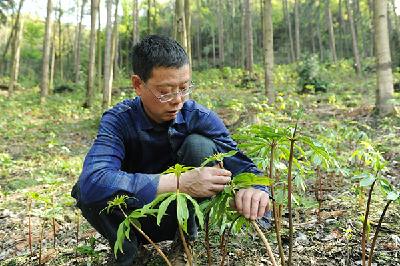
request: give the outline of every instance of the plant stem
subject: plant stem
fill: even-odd
[[[52,222],[53,236],[53,246],[54,250],[56,246],[56,230],[55,219],[54,214],[55,216],[54,207],[54,195],[53,195],[51,200],[53,212]]]
[[[386,205],[380,217],[375,233],[371,245],[368,261],[368,266],[371,266],[372,263],[372,259],[376,242],[379,232],[381,228],[381,225],[387,210],[389,206],[392,202],[392,200],[389,200]]]
[[[129,219],[130,224],[150,243],[156,250],[159,254],[164,260],[167,264],[168,266],[172,266],[171,262],[169,260],[165,254],[163,252],[158,246],[158,245],[153,242],[147,235],[144,231],[140,230],[142,229],[140,228],[130,220]],[[127,214],[124,211],[121,206],[118,206],[121,211],[123,214],[125,218],[127,218]]]
[[[275,201],[272,201],[273,208],[274,222],[275,220],[274,226],[277,240],[278,244],[279,255],[280,255],[281,266],[285,266],[285,259],[284,254],[281,237],[280,230],[280,218],[278,214],[278,209],[277,205]],[[274,139],[271,143],[270,163],[269,164],[269,177],[272,178],[273,174],[273,170],[274,152],[277,144],[275,140]],[[275,194],[274,189],[274,184],[272,184],[271,187],[271,195],[273,199]]]
[[[210,245],[209,234],[209,225],[210,213],[209,210],[206,214],[205,219],[205,244],[207,252],[207,254],[208,266],[212,266],[212,261]]]
[[[294,153],[294,144],[296,140],[295,137],[297,129],[297,122],[292,136],[290,139],[290,150],[288,166],[288,176],[287,180],[288,184],[288,204],[289,224],[289,252],[288,265],[291,266],[292,264],[293,239],[293,230],[292,209],[292,168]]]
[[[39,240],[39,265],[42,265],[42,260],[41,262],[42,254],[42,242],[44,234],[44,229],[46,221],[45,219],[44,219],[41,225],[41,230]]]
[[[226,240],[225,242],[226,234],[227,230],[225,229],[221,237],[220,248],[221,259],[220,266],[223,266],[224,264],[224,262],[226,254]]]
[[[76,258],[78,256],[78,252],[79,238],[79,232],[80,224],[79,213],[80,212],[76,211],[76,245],[75,254]]]
[[[321,213],[322,199],[323,197],[322,192],[323,194],[322,187],[322,179],[319,166],[316,170],[317,174],[317,180],[318,190],[316,186],[315,188],[316,200],[318,201],[318,205],[317,220],[319,224],[321,221]]]
[[[224,264],[225,259],[226,255],[226,247],[229,241],[230,234],[232,230],[233,226],[237,220],[238,219],[242,216],[240,215],[238,215],[231,224],[228,230],[226,231],[227,235],[225,237],[225,233],[224,231],[223,240],[221,240],[221,243],[223,243],[223,247],[221,249],[221,261],[220,266],[223,266]]]
[[[186,253],[189,265],[192,266],[193,264],[192,265],[192,260],[191,253],[187,244],[186,241],[183,231],[180,224],[178,222],[178,228],[182,243],[184,247],[185,253]]]
[[[376,180],[374,180],[369,191],[368,198],[365,215],[364,216],[363,226],[362,235],[362,266],[365,266],[366,262],[366,235],[368,218],[369,214],[370,206],[372,195],[372,193]]]
[[[277,266],[274,255],[268,241],[263,233],[255,221],[251,221],[251,223],[254,227],[256,231],[262,240],[267,250],[267,252],[271,260],[271,262],[273,266]]]
[[[31,217],[32,201],[32,199],[27,199],[29,200],[28,207],[28,241],[30,252],[30,256],[33,257],[32,244],[32,234]]]

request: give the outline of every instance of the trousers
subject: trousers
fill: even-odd
[[[84,204],[78,200],[77,206],[81,209],[82,214],[85,218],[101,235],[107,239],[112,250],[117,238],[117,232],[119,225],[125,218],[122,212],[117,208],[108,214],[104,211],[100,212],[104,206],[100,207]],[[217,153],[217,148],[213,141],[203,136],[196,134],[192,134],[187,136],[177,153],[177,162],[186,166],[191,166],[198,167],[203,162],[205,158]],[[151,216],[138,219],[141,225],[141,229],[155,242],[159,242],[165,240],[172,240],[176,237],[178,229],[178,222],[176,216],[176,202],[172,202],[169,206],[159,226],[157,224],[156,217]],[[131,227],[130,240],[125,239],[123,243],[123,253],[118,252],[116,260],[116,265],[124,266],[133,264],[138,256],[139,247],[144,244],[148,244],[147,240],[137,231]],[[197,234],[197,224],[192,206],[188,205],[189,210],[188,229],[188,237],[194,239]],[[127,209],[124,213],[129,213],[134,210],[127,199]]]

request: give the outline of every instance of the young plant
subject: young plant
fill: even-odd
[[[132,226],[152,245],[168,265],[173,266],[166,256],[158,246],[148,237],[146,233],[141,230],[141,226],[138,220],[139,218],[143,218],[149,215],[154,215],[157,213],[157,209],[152,209],[151,205],[153,202],[133,211],[128,216],[123,209],[123,207],[127,207],[125,200],[129,197],[125,195],[118,195],[113,200],[109,201],[107,207],[101,211],[107,210],[105,211],[109,214],[111,210],[116,207],[122,212],[125,218],[124,221],[121,222],[117,231],[117,239],[114,245],[114,254],[116,258],[119,250],[123,254],[123,242],[126,237],[130,241],[130,230]]]
[[[213,162],[217,162],[218,166],[223,169],[223,159],[234,155],[238,152],[234,150],[233,150],[226,153],[218,153],[208,157],[205,160],[200,166],[200,167],[204,167],[209,164]],[[209,225],[210,213],[210,209],[208,208],[205,214],[205,244],[207,252],[208,264],[208,265],[212,265],[211,256],[211,251],[209,239]]]
[[[178,230],[188,261],[189,265],[192,265],[192,257],[191,252],[185,238],[184,231],[187,235],[187,223],[189,216],[189,212],[187,204],[188,199],[192,204],[194,208],[195,214],[197,216],[201,229],[204,225],[204,219],[203,214],[197,201],[187,194],[179,191],[179,179],[183,173],[193,169],[193,167],[186,167],[179,164],[175,164],[175,166],[172,166],[162,173],[167,174],[171,173],[176,176],[177,184],[177,188],[175,193],[165,193],[160,195],[161,200],[156,198],[155,203],[159,203],[161,201],[158,212],[157,217],[157,223],[160,224],[161,220],[165,213],[170,203],[175,200],[177,209]]]

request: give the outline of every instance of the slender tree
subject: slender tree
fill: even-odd
[[[275,100],[274,82],[273,81],[274,78],[273,73],[274,60],[273,41],[273,34],[272,11],[272,7],[271,0],[264,0],[264,35],[263,33],[264,39],[264,63],[265,83],[265,87],[267,98],[268,96],[269,103],[273,103]]]
[[[176,40],[181,44],[183,48],[187,51],[188,46],[187,43],[187,35],[185,21],[186,23],[185,16],[184,0],[176,0],[175,5],[176,3],[176,12],[175,16],[176,20]]]
[[[336,48],[335,37],[333,23],[332,19],[332,15],[330,7],[330,0],[326,0],[325,3],[325,7],[326,13],[327,23],[329,34],[329,43],[333,62],[335,62],[337,61]]]
[[[354,24],[351,7],[350,6],[350,1],[348,0],[346,0],[346,5],[347,9],[348,17],[350,24],[352,40],[353,48],[354,61],[357,75],[360,76],[361,74],[361,65],[359,52],[358,47],[358,39],[355,30]]]
[[[84,105],[84,107],[88,108],[92,106],[93,103],[94,93],[95,67],[96,43],[96,19],[97,13],[99,6],[99,0],[91,0],[91,29],[90,34],[89,55],[88,72],[86,86],[86,99]]]
[[[15,35],[12,42],[11,57],[12,61],[9,85],[8,89],[8,93],[10,97],[11,96],[14,90],[15,83],[18,79],[19,72],[20,52],[20,47],[21,37],[23,30],[23,21],[20,17],[20,13],[24,2],[24,0],[21,0],[18,9],[13,31],[15,32]]]
[[[139,11],[138,0],[133,0],[133,15],[132,13],[133,21],[133,27],[132,40],[132,44],[134,45],[139,42]]]
[[[217,0],[217,7],[218,27],[218,47],[219,63],[219,67],[223,67],[225,63],[225,59],[224,42],[224,25],[223,10],[223,6],[221,0]]]
[[[112,11],[112,0],[107,0],[106,3],[107,9],[107,13],[106,36],[106,41],[104,51],[104,70],[103,93],[103,100],[102,105],[103,109],[104,109],[108,108],[110,104],[110,100],[108,95],[111,95],[112,77],[111,78],[112,72],[112,21],[111,17]]]
[[[387,0],[374,0],[374,17],[375,39],[377,70],[377,78],[376,101],[377,112],[382,116],[384,116],[394,112],[394,106],[392,102],[394,92],[393,85],[393,78],[391,64],[391,56],[389,42],[388,24],[387,20],[388,10],[388,4]]]
[[[287,29],[287,33],[289,38],[289,46],[290,48],[289,52],[290,58],[290,62],[294,62],[295,60],[295,55],[293,39],[292,31],[292,27],[291,20],[289,14],[288,8],[288,4],[287,0],[282,0],[282,4],[284,16],[284,18],[286,22]]]
[[[185,25],[186,30],[187,46],[187,53],[189,57],[189,60],[191,66],[192,64],[192,53],[191,34],[191,19],[190,4],[190,0],[185,0],[184,3],[184,7]]]
[[[294,10],[295,24],[295,48],[296,46],[295,53],[295,59],[298,60],[299,60],[300,56],[300,49],[301,51],[300,44],[300,31],[299,12],[299,1],[297,0],[295,0]]]
[[[47,3],[47,14],[45,26],[45,34],[43,46],[43,52],[42,73],[41,86],[40,103],[44,103],[46,98],[48,94],[49,76],[49,65],[50,49],[51,27],[52,5],[52,0],[48,0]]]
[[[317,30],[317,35],[319,48],[320,54],[320,61],[323,61],[324,59],[324,50],[321,33],[321,26],[320,22],[321,12],[321,0],[318,0],[318,6],[316,10]]]
[[[245,22],[246,42],[246,63],[245,68],[248,72],[251,76],[253,72],[253,36],[252,32],[253,32],[251,16],[252,16],[251,11],[251,5],[250,0],[246,0],[244,1],[245,13]]]
[[[80,17],[77,29],[75,53],[74,63],[75,83],[79,83],[80,79],[80,53],[82,25],[82,21],[84,13],[84,8],[87,1],[88,0],[82,0],[80,15]]]

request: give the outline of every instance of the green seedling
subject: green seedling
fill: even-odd
[[[162,194],[155,200],[155,204],[158,204],[160,201],[159,210],[157,216],[157,223],[160,224],[161,220],[165,213],[169,205],[172,201],[176,201],[178,226],[179,233],[185,252],[187,256],[189,265],[192,265],[192,258],[190,250],[185,238],[184,231],[187,235],[187,223],[189,216],[189,212],[187,204],[188,200],[192,203],[193,206],[201,228],[205,227],[204,226],[204,217],[199,205],[196,200],[189,195],[185,193],[179,192],[179,180],[182,174],[188,171],[193,169],[193,167],[187,167],[179,164],[175,164],[175,166],[172,166],[162,173],[165,174],[173,174],[176,176],[177,184],[177,188],[175,193],[168,193]]]
[[[102,210],[107,212],[107,214],[111,212],[113,208],[118,208],[123,214],[126,218],[120,224],[117,231],[117,239],[114,245],[114,254],[116,258],[119,250],[123,254],[123,242],[126,238],[130,241],[130,230],[132,226],[152,245],[168,265],[172,266],[171,263],[166,256],[158,246],[148,237],[146,233],[141,230],[141,225],[138,218],[143,218],[149,215],[154,215],[157,213],[157,209],[151,209],[151,203],[143,206],[142,208],[135,210],[128,215],[125,212],[123,208],[127,208],[126,200],[129,197],[125,195],[118,195],[112,200],[108,202],[107,207]]]

